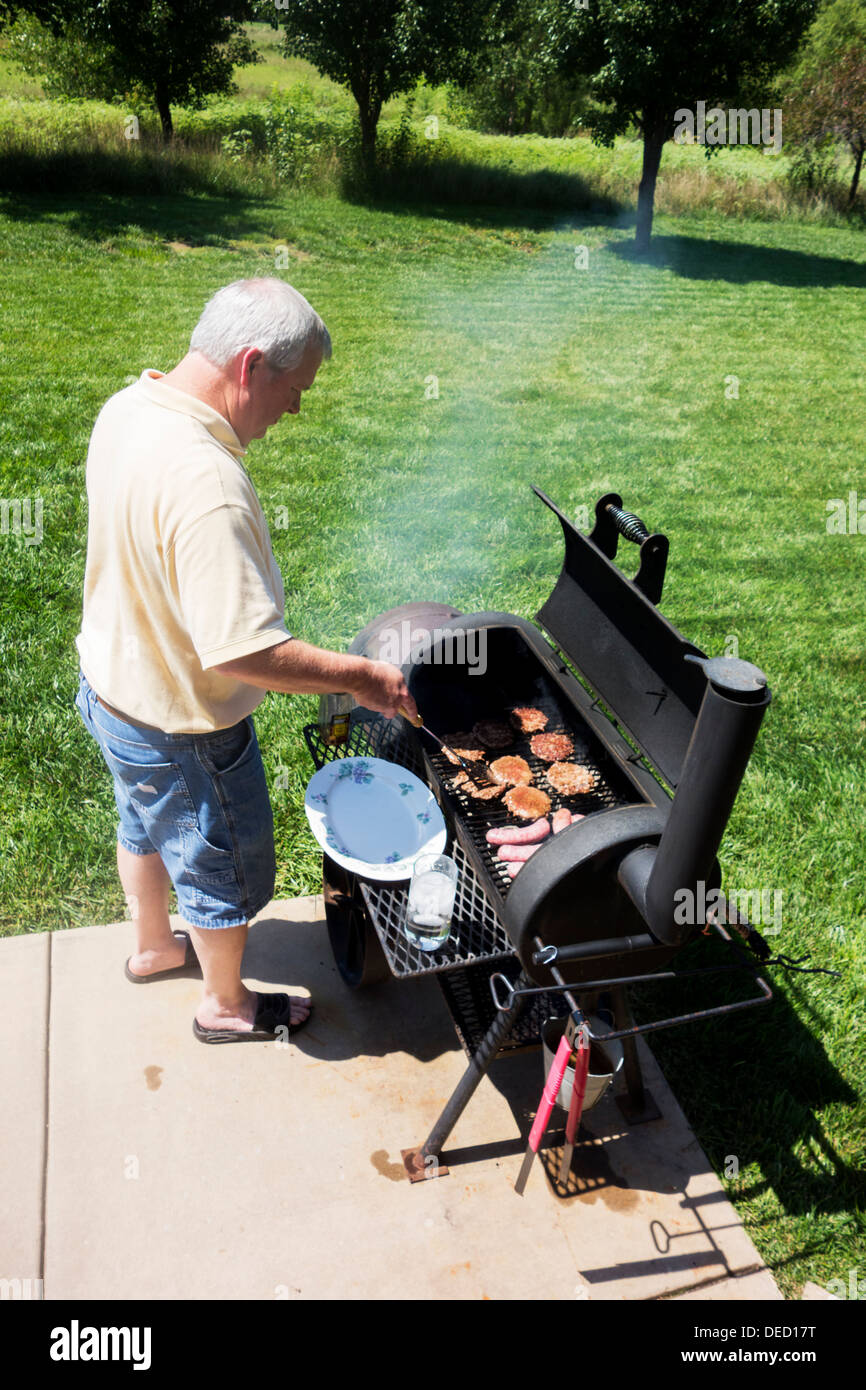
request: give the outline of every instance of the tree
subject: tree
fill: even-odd
[[[494,0],[483,34],[475,72],[468,84],[451,97],[453,104],[467,113],[470,123],[480,129],[509,135],[535,133],[550,136],[564,136],[581,123],[586,106],[586,78],[560,72],[539,43],[544,31],[536,0]]]
[[[785,90],[786,108],[793,137],[808,159],[840,141],[846,144],[855,163],[848,198],[849,207],[855,202],[866,145],[866,13],[861,0],[832,0],[821,12],[809,32]]]
[[[233,17],[227,17],[212,0],[135,0],[72,0],[58,8],[44,3],[36,18],[50,21],[40,29],[32,21],[20,26],[13,51],[24,68],[48,76],[48,85],[67,95],[86,95],[111,100],[137,93],[159,113],[164,140],[170,141],[173,134],[171,105],[201,106],[208,95],[231,92],[233,67],[257,61],[256,49],[243,32],[242,17],[249,17],[247,6],[235,5]],[[21,3],[20,9],[35,8]]]
[[[23,15],[31,15],[44,24],[60,25],[64,14],[64,0],[0,0],[0,31]]]
[[[692,0],[679,6],[667,0],[541,0],[546,19],[546,41],[564,69],[589,74],[591,93],[605,108],[592,118],[592,136],[601,144],[612,145],[615,137],[635,125],[643,138],[643,163],[639,188],[635,245],[639,254],[647,251],[650,243],[656,183],[664,144],[674,135],[678,110],[694,110],[701,99],[708,104],[735,98],[743,85],[768,84],[774,71],[790,58],[815,13],[818,0]]]
[[[134,102],[141,94],[127,85],[111,48],[88,37],[74,18],[66,18],[64,23],[52,26],[31,13],[18,15],[7,32],[6,55],[29,75],[38,78],[46,95],[50,97],[121,99]]]
[[[288,55],[305,58],[327,77],[349,88],[358,106],[362,151],[368,165],[374,161],[378,124],[383,105],[391,97],[411,89],[422,76],[433,82],[467,79],[475,63],[474,53],[491,0],[287,0],[278,7],[278,22],[285,28],[285,49]]]

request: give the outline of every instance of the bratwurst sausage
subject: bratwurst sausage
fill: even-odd
[[[550,833],[550,825],[546,818],[542,817],[529,826],[523,827],[508,826],[492,828],[486,832],[486,840],[492,845],[520,845],[537,843],[545,839]]]
[[[508,862],[524,862],[536,852],[542,846],[538,843],[533,844],[505,844],[498,849],[497,855],[498,859]]]

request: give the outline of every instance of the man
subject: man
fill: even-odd
[[[151,370],[105,404],[94,427],[87,458],[89,521],[82,625],[77,640],[82,673],[76,705],[112,773],[119,817],[116,864],[137,930],[137,951],[125,965],[128,980],[147,983],[201,965],[204,988],[192,1027],[205,1043],[266,1039],[306,1022],[312,1005],[301,997],[256,994],[243,986],[240,970],[249,921],[272,898],[275,874],[273,820],[252,714],[267,692],[351,692],[360,703],[393,718],[402,704],[412,715],[416,709],[397,666],[320,649],[291,636],[284,623],[284,592],[261,505],[241,460],[251,440],[260,437],[286,413],[296,415],[332,345],[325,324],[301,294],[277,279],[252,279],[225,286],[207,303],[183,360],[167,375]],[[190,933],[172,934],[168,911],[170,882]]]

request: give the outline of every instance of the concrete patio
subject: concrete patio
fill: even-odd
[[[537,1051],[498,1061],[469,1105],[445,1148],[450,1175],[411,1186],[399,1152],[423,1140],[467,1064],[438,987],[429,977],[350,992],[335,971],[319,897],[273,902],[252,924],[243,973],[251,987],[309,992],[316,1001],[315,1018],[289,1042],[205,1048],[191,1027],[201,984],[177,978],[142,990],[123,979],[123,962],[135,947],[131,922],[0,940],[7,1006],[0,1023],[7,1122],[0,1138],[0,1182],[17,1200],[2,1216],[0,1278],[42,1279],[45,1299],[467,1299],[644,1300],[661,1298],[779,1300],[781,1295],[730,1205],[645,1043],[640,1044],[645,1077],[663,1118],[629,1129],[611,1095],[585,1117],[566,1195],[557,1192],[558,1148],[540,1154],[522,1198],[513,1191],[543,1076]]]

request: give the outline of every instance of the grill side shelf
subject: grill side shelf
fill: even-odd
[[[426,953],[409,943],[403,932],[408,894],[408,883],[380,883],[355,876],[360,893],[392,973],[400,978],[454,971],[483,962],[499,963],[514,956],[512,944],[477,876],[474,865],[459,843],[450,848],[458,866],[459,878],[452,937],[441,951]],[[413,731],[402,721],[385,721],[381,715],[355,710],[346,744],[327,746],[316,724],[304,727],[305,740],[317,769],[327,762],[342,757],[375,756],[406,766],[430,786],[439,800],[438,779],[430,777],[429,768]],[[444,806],[449,835],[453,839],[453,822]]]

